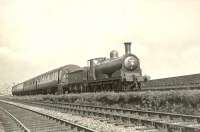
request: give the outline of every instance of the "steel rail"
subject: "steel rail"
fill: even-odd
[[[142,124],[143,125],[149,126],[149,125],[153,126],[157,129],[158,128],[164,128],[170,131],[174,129],[177,129],[181,131],[182,132],[200,132],[200,127],[198,127],[187,125],[180,124],[173,122],[172,123],[170,122],[162,121],[158,119],[157,120],[144,118],[136,117],[130,115],[131,114],[133,114],[133,112],[136,112],[140,114],[140,112],[144,114],[144,113],[148,115],[150,117],[149,115],[158,115],[159,118],[163,116],[174,116],[172,117],[182,116],[185,118],[189,119],[198,118],[197,122],[199,123],[199,121],[200,117],[198,116],[185,115],[169,113],[159,112],[148,111],[136,110],[137,111],[130,109],[124,109],[116,108],[118,109],[112,108],[95,106],[95,107],[92,106],[86,107],[91,108],[95,108],[95,110],[88,110],[80,109],[82,105],[77,105],[76,103],[76,107],[70,107],[63,106],[63,104],[62,103],[58,105],[59,104],[53,104],[53,103],[50,105],[46,103],[38,103],[34,102],[39,105],[44,106],[55,108],[58,110],[61,110],[73,112],[77,112],[80,114],[94,115],[108,117],[106,118],[112,117],[115,121],[115,119],[119,119],[123,121],[127,121],[132,123],[134,122],[138,122]],[[100,108],[99,110],[112,110],[108,112],[97,111],[99,107]],[[114,111],[118,112],[119,113],[114,113]],[[75,104],[70,104],[71,106]],[[127,111],[129,114],[128,116]],[[35,103],[33,102],[32,102],[33,104]],[[172,119],[174,118],[169,118]],[[66,105],[65,103],[64,105]],[[120,111],[122,112],[119,112]],[[124,114],[121,114],[122,113]]]
[[[12,119],[17,123],[17,127],[18,126],[25,132],[31,132],[25,125],[12,114],[8,111],[5,109],[1,107],[0,108],[3,112],[4,112]]]
[[[85,127],[81,125],[76,124],[63,119],[59,119],[58,117],[50,115],[51,114],[47,114],[36,111],[26,108],[19,106],[15,104],[10,103],[6,101],[0,100],[0,102],[6,103],[12,105],[16,106],[16,107],[31,111],[32,112],[33,112],[48,118],[51,119],[56,120],[54,121],[58,122],[62,124],[65,124],[65,126],[69,126],[72,128],[70,129],[75,129],[82,132],[96,132],[96,131],[89,128]]]
[[[84,108],[98,110],[106,110],[112,112],[124,113],[135,114],[133,113],[137,114],[141,114],[139,115],[145,114],[150,117],[150,116],[154,116],[158,115],[160,118],[165,117],[169,117],[169,119],[174,119],[178,118],[184,120],[182,121],[188,120],[195,121],[199,123],[200,123],[200,116],[190,115],[180,114],[164,112],[149,111],[139,110],[129,109],[121,108],[105,107],[101,106],[87,105],[80,104],[68,103],[60,103],[44,102],[47,103],[54,105],[58,105],[63,106],[63,105],[77,108]],[[33,103],[39,103],[44,104],[43,102],[30,102]],[[23,101],[23,102],[27,103],[31,103],[29,102]]]
[[[191,90],[200,89],[200,82],[199,84],[195,84],[181,85],[172,85],[168,86],[170,85],[158,86],[154,85],[156,86],[147,86],[149,85],[145,86],[142,86],[140,90],[141,91],[160,91],[175,90]],[[137,90],[136,92],[138,92]]]
[[[66,106],[81,108],[93,109],[98,110],[96,109],[102,110],[106,110],[112,112],[124,113],[135,114],[133,113],[142,114],[140,115],[144,114],[148,115],[150,118],[150,116],[154,116],[158,115],[160,118],[163,117],[169,117],[169,119],[174,119],[179,118],[183,120],[183,121],[188,120],[194,121],[195,119],[199,124],[200,122],[200,116],[190,115],[180,114],[164,112],[149,111],[139,110],[129,109],[121,108],[105,107],[101,106],[85,105],[81,104],[65,103],[56,103],[57,106],[58,105],[62,105],[60,106],[66,105]],[[47,103],[54,104],[55,104],[55,103],[49,102]]]

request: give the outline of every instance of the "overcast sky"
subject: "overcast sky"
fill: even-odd
[[[0,83],[5,83],[20,82],[57,67],[68,64],[77,64],[81,66],[87,65],[86,60],[96,57],[108,56],[110,51],[114,49],[119,51],[120,55],[124,54],[124,47],[123,42],[128,41],[132,41],[132,52],[140,58],[143,73],[151,76],[151,78],[157,78],[187,74],[200,73],[200,0],[0,0]]]

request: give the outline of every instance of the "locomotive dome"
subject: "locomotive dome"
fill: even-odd
[[[113,59],[118,58],[118,51],[114,50],[113,49],[110,53],[110,59]]]

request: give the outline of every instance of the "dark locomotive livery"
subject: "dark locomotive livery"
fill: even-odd
[[[47,72],[24,82],[16,85],[12,87],[12,95],[24,95],[47,94],[52,94],[75,93],[88,92],[111,91],[129,91],[136,90],[140,89],[142,80],[144,82],[144,77],[142,76],[142,72],[140,67],[140,63],[139,59],[135,55],[131,53],[131,43],[129,42],[124,43],[125,47],[125,53],[122,57],[118,57],[118,52],[114,50],[110,52],[110,59],[104,57],[96,58],[88,60],[88,66],[84,67],[81,67],[77,65],[67,65]]]

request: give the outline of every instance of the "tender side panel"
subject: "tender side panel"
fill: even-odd
[[[69,92],[81,92],[86,88],[87,74],[87,68],[79,68],[77,69],[76,69],[68,73],[67,76],[68,84],[65,84],[64,89],[64,91]]]
[[[85,80],[86,80],[84,69],[79,69],[75,71],[69,73],[68,78],[68,80],[69,84],[74,83],[79,83],[84,81]]]

